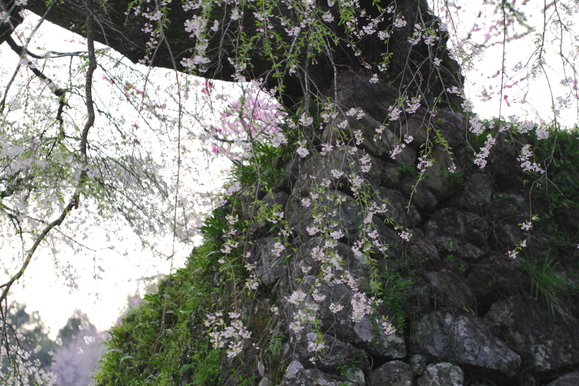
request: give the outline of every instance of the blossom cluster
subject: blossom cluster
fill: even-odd
[[[526,144],[521,150],[521,154],[517,159],[520,163],[521,168],[526,172],[536,172],[542,174],[546,171],[540,167],[537,163],[529,161],[533,157],[533,153],[531,149],[530,145]]]
[[[434,159],[430,158],[429,159],[426,154],[419,157],[419,162],[417,166],[417,168],[421,173],[425,173],[427,168],[431,167],[434,163]]]
[[[288,142],[279,126],[286,120],[287,113],[283,112],[272,90],[264,90],[261,83],[257,81],[253,81],[242,88],[242,93],[240,97],[228,103],[228,107],[219,113],[219,124],[212,127],[205,135],[204,139],[209,142],[213,153],[222,154],[230,158],[242,159],[251,154],[252,142],[257,141],[269,144],[276,148]],[[212,86],[204,87],[204,93],[212,93]],[[211,95],[207,95],[208,100]]]
[[[245,285],[248,290],[252,291],[256,291],[259,287],[259,280],[257,276],[256,268],[255,264],[246,263],[244,267],[249,272],[249,276],[246,280]],[[246,255],[246,259],[250,258],[250,254],[249,251]]]
[[[211,331],[209,334],[210,340],[214,348],[227,348],[227,356],[230,358],[234,358],[241,352],[246,341],[251,338],[251,332],[249,331],[241,320],[241,314],[238,312],[228,312],[229,323],[225,322],[222,312],[208,314],[204,325]]]
[[[326,296],[318,291],[320,280],[331,285],[346,285],[351,292],[350,305],[348,312],[353,323],[359,322],[367,315],[373,313],[374,307],[378,300],[367,296],[365,292],[360,289],[357,281],[345,266],[344,259],[337,251],[338,240],[342,239],[345,235],[336,219],[337,214],[331,211],[325,215],[313,214],[313,224],[308,226],[307,230],[310,235],[321,233],[325,235],[323,244],[313,247],[311,251],[311,257],[315,263],[314,266],[319,266],[318,277],[313,290],[309,294],[298,288],[291,293],[285,300],[297,308],[289,328],[297,335],[308,325],[314,328],[319,324],[318,318],[319,308],[326,299]],[[376,231],[373,227],[372,220],[373,216],[378,213],[385,213],[387,209],[386,204],[379,205],[373,201],[365,210],[365,231],[379,247],[383,247]],[[323,192],[312,193],[310,197],[302,198],[302,205],[311,206],[315,202],[325,196]],[[330,302],[327,306],[332,314],[336,314],[345,310],[345,305],[337,302]],[[359,240],[351,247],[361,255],[366,255],[371,245],[361,245]],[[308,347],[318,354],[323,348],[319,340]],[[343,196],[334,197],[328,196],[329,201],[339,206],[343,201]],[[312,266],[302,266],[304,275],[310,275]],[[334,169],[333,176],[338,179],[343,173]],[[390,327],[389,333],[393,332]]]
[[[22,384],[22,380],[26,380],[28,384],[32,384],[52,386],[56,383],[56,375],[44,369],[39,360],[34,357],[34,352],[27,351],[17,344],[10,347],[10,352],[7,351],[7,345],[3,344],[0,347],[0,357],[6,361],[5,364],[11,364],[5,371],[0,372],[0,380],[7,385],[15,385]],[[23,336],[19,335],[17,340],[24,340]],[[40,346],[36,348],[39,350]]]
[[[419,24],[414,24],[414,30],[412,36],[407,40],[413,45],[419,44],[422,39],[426,45],[431,46],[435,45],[439,38],[436,34],[436,31],[432,28],[426,28]]]
[[[412,135],[406,134],[405,133],[403,142],[396,145],[396,147],[390,151],[390,158],[394,160],[395,160],[397,156],[401,153],[406,146],[406,145],[411,143],[414,139]]]
[[[306,326],[310,325],[314,325],[318,322],[317,315],[319,307],[315,302],[301,302],[296,304],[299,307],[293,316],[293,319],[289,326],[290,330],[299,335],[303,331]]]
[[[477,166],[481,168],[481,169],[485,167],[487,162],[487,158],[489,157],[491,148],[493,147],[496,142],[496,138],[495,138],[490,134],[488,134],[486,139],[485,144],[475,156],[475,158],[474,162]]]

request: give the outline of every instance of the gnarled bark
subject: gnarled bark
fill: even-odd
[[[288,54],[287,47],[292,45],[293,38],[279,21],[285,19],[290,26],[299,23],[294,8],[286,6],[292,2],[272,2],[269,32],[264,39],[256,40],[250,52],[242,54],[250,60],[243,74],[248,79],[264,79],[269,87],[283,84],[284,102],[289,108],[300,99],[306,90],[316,95],[324,95],[329,92],[337,75],[348,70],[363,70],[378,73],[377,64],[381,62],[384,54],[392,53],[389,69],[381,73],[381,78],[397,89],[404,89],[408,94],[423,96],[427,100],[443,96],[445,88],[463,83],[457,65],[447,54],[444,35],[433,45],[427,45],[423,42],[413,45],[408,41],[417,23],[438,29],[437,19],[429,13],[425,0],[378,1],[376,6],[371,0],[360,0],[359,9],[366,9],[366,15],[372,17],[383,16],[383,21],[378,24],[378,30],[391,30],[393,35],[385,41],[379,39],[376,33],[365,36],[355,43],[362,55],[355,55],[349,44],[337,6],[329,7],[325,0],[317,0],[316,8],[331,12],[335,20],[322,24],[338,38],[328,42],[328,48],[308,59],[308,47],[296,48],[293,53],[297,58],[297,73],[291,74],[284,68],[282,78],[272,78],[275,61],[283,66]],[[185,11],[181,2],[174,1],[167,4],[163,11],[163,25],[155,39],[145,30],[161,26],[146,16],[155,10],[154,2],[139,4],[126,0],[96,3],[80,0],[66,0],[49,5],[43,0],[29,0],[24,8],[70,31],[85,35],[85,23],[90,13],[97,19],[96,40],[116,50],[134,62],[147,58],[146,62],[154,66],[186,70],[180,60],[191,57],[197,41],[185,29],[185,22],[203,11],[199,9]],[[258,36],[258,29],[252,4],[248,2],[241,18],[235,20],[231,18],[232,7],[226,2],[214,2],[209,19],[219,21],[219,28],[213,32],[206,51],[209,61],[205,71],[197,74],[203,77],[231,81],[235,71],[230,61],[239,59],[238,42],[241,30],[247,36]],[[5,0],[0,0],[0,4],[14,15],[13,23],[3,25],[0,31],[0,44],[7,39],[10,30],[18,24],[17,8]],[[266,53],[266,41],[276,33],[282,41],[269,41],[275,46],[271,52]],[[405,18],[406,26],[392,28],[393,19],[400,15]],[[395,4],[396,13],[383,13],[380,8]],[[440,67],[432,64],[435,57],[442,61]],[[366,24],[363,18],[358,18],[361,27]]]

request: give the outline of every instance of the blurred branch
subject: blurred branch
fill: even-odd
[[[3,12],[5,15],[3,22],[0,23],[0,45],[9,38],[17,26],[21,24],[23,20],[23,18],[20,13],[22,9],[14,4],[14,1],[8,1],[0,0],[0,12]]]
[[[26,46],[21,46],[13,39],[11,34],[16,26],[21,23],[22,18],[18,12],[22,9],[13,6],[9,12],[18,14],[18,16],[13,23],[10,18],[10,31],[2,32],[5,25],[0,26],[0,44],[5,41],[9,46],[21,59],[19,65],[26,65],[38,77],[47,85],[52,93],[59,98],[59,106],[56,118],[62,126],[62,114],[64,108],[67,104],[64,96],[67,90],[58,88],[55,83],[35,66],[26,56],[29,56],[36,59],[42,59],[43,56],[35,54],[28,50]],[[14,80],[18,70],[17,69],[6,89],[3,97],[0,103],[0,113],[3,111],[10,86]],[[0,11],[6,8],[3,2],[0,0]],[[48,13],[52,6],[49,6],[45,13]],[[44,14],[41,19],[41,22],[44,18]]]

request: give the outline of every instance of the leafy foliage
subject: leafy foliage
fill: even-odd
[[[540,180],[541,186],[537,188],[540,197],[545,198],[548,202],[548,214],[554,216],[560,215],[566,212],[575,213],[579,208],[579,180],[576,178],[579,174],[579,151],[579,128],[575,128],[566,130],[558,130],[553,132],[549,139],[537,142],[536,154],[538,159],[542,159],[546,169],[546,174],[544,180]]]
[[[164,279],[159,285],[159,292],[155,294],[148,294],[140,305],[125,316],[121,324],[110,331],[111,337],[106,344],[108,349],[102,357],[100,369],[94,378],[98,385],[113,385],[117,384],[134,385],[171,385],[178,384],[185,371],[198,370],[201,381],[213,379],[217,385],[219,379],[212,376],[211,370],[216,364],[205,335],[196,324],[195,316],[199,312],[199,308],[209,297],[202,285],[201,277],[195,275],[192,268],[184,268],[177,271],[172,277]]]

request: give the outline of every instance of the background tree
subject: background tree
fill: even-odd
[[[25,304],[12,302],[8,309],[3,311],[2,318],[3,322],[2,337],[2,370],[0,374],[0,380],[6,384],[28,384],[34,384],[38,378],[48,380],[47,373],[52,365],[53,351],[56,347],[55,343],[48,337],[48,332],[37,312],[27,313]],[[15,369],[19,366],[28,369],[31,374],[30,378],[25,374],[19,374]]]
[[[105,349],[102,344],[103,340],[102,334],[98,334],[95,327],[90,323],[85,315],[80,314],[73,317],[69,318],[65,327],[60,330],[57,336],[57,341],[60,347],[55,350],[54,359],[51,370],[56,376],[56,386],[88,385],[92,384],[92,375],[96,370],[98,359]]]
[[[49,338],[47,329],[37,311],[30,313],[26,312],[26,305],[12,302],[4,319],[6,324],[6,335],[3,342],[10,342],[11,350],[2,350],[7,354],[2,356],[2,362],[1,381],[6,384],[35,384],[39,376],[45,372],[53,373],[56,381],[55,385],[65,386],[72,385],[89,385],[99,357],[104,351],[102,334],[98,334],[94,326],[90,323],[85,315],[79,314],[68,319],[67,323],[58,333],[55,341]],[[14,372],[17,363],[24,367],[28,366],[37,371],[28,378]]]

